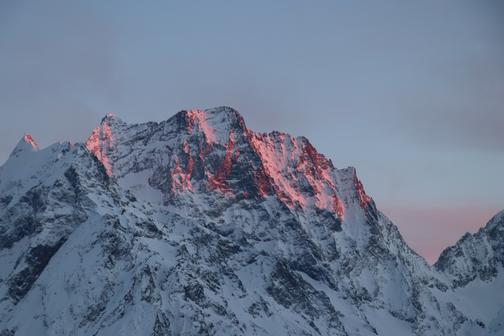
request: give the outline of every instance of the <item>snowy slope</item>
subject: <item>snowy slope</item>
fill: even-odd
[[[240,114],[228,106],[205,110],[181,111],[166,121],[130,125],[111,114],[107,115],[83,144],[58,144],[40,150],[30,135],[22,139],[0,172],[0,335],[395,335],[486,335],[489,330],[499,330],[504,306],[498,300],[483,313],[475,314],[468,303],[473,296],[484,296],[502,286],[502,277],[495,277],[491,288],[486,281],[460,288],[456,279],[466,279],[458,267],[431,267],[406,245],[394,224],[379,211],[352,168],[338,169],[303,137],[293,137],[282,132],[256,133],[247,128]],[[445,265],[461,264],[447,255]],[[493,255],[503,257],[503,249],[494,249]],[[463,271],[476,272],[475,268],[467,267]]]
[[[452,301],[464,315],[478,321],[479,325],[484,325],[488,331],[489,335],[504,335],[504,329],[504,231],[504,211],[501,211],[490,220],[487,225],[474,234],[467,233],[454,245],[444,250],[434,267],[446,276],[452,288],[446,293],[447,299]]]

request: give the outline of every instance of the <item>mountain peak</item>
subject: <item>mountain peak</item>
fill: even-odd
[[[503,210],[499,212],[487,223],[487,224],[485,228],[488,230],[491,230],[499,226],[502,228],[503,226],[504,228],[504,210]]]
[[[19,141],[18,143],[10,155],[10,157],[17,156],[22,152],[32,152],[37,151],[39,150],[39,146],[34,139],[32,135],[26,133]]]
[[[227,106],[219,106],[213,108],[205,109],[204,112],[211,115],[220,115],[223,119],[224,117],[228,120],[243,120],[243,118],[239,112],[231,107]]]
[[[227,105],[214,108],[182,110],[165,123],[155,124],[130,125],[126,128],[120,127],[114,114],[108,114],[102,121],[101,125],[94,129],[86,144],[87,149],[102,163],[108,175],[124,176],[130,170],[138,172],[148,166],[159,172],[166,170],[170,172],[168,180],[163,184],[164,178],[156,177],[158,189],[174,191],[192,190],[195,182],[205,180],[211,190],[217,190],[229,195],[240,195],[244,185],[249,187],[246,191],[247,197],[254,195],[263,197],[272,196],[277,197],[282,203],[291,208],[327,210],[337,215],[341,221],[345,218],[345,207],[358,203],[364,210],[371,201],[365,191],[353,168],[341,171],[341,175],[330,160],[316,150],[306,137],[294,137],[284,132],[256,133],[246,127],[244,119],[239,112]],[[154,168],[152,153],[165,153],[162,166]],[[146,146],[150,148],[143,159],[138,158],[144,155],[143,150],[133,151],[132,148],[143,148]],[[132,158],[127,161],[115,162],[119,159],[131,154]],[[142,142],[136,145],[134,139],[138,139]],[[125,153],[116,153],[127,148]],[[171,131],[169,125],[175,125]]]
[[[113,144],[113,136],[111,128],[112,122],[121,121],[117,119],[113,113],[109,113],[102,119],[101,123],[98,127],[94,128],[91,134],[88,138],[85,144],[86,148],[100,161],[101,161],[105,169],[108,176],[112,176],[112,168],[107,155],[107,148],[112,148]]]
[[[239,113],[239,112],[230,107],[223,106],[203,110],[199,109],[184,110],[180,112],[186,120],[186,126],[189,133],[194,133],[194,131],[202,133],[209,144],[225,144],[229,139],[230,132],[234,132],[245,133],[246,127],[243,117]]]
[[[108,112],[101,120],[101,125],[108,124],[106,125],[119,124],[117,123],[121,124],[125,122],[117,116],[115,113],[111,112]]]
[[[31,146],[33,150],[38,150],[39,148],[38,144],[37,144],[32,135],[27,133],[23,137],[23,141]]]

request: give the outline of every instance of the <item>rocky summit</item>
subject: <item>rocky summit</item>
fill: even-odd
[[[60,143],[40,149],[33,136],[25,134],[0,170],[0,336],[67,335],[112,336],[167,335],[402,335],[458,336],[463,335],[504,335],[504,213],[500,213],[475,235],[466,234],[456,245],[448,248],[433,267],[406,245],[395,225],[379,211],[352,167],[339,169],[304,138],[278,132],[258,133],[248,129],[242,116],[232,108],[220,107],[211,109],[182,111],[165,121],[129,125],[112,114],[106,115],[84,143]]]

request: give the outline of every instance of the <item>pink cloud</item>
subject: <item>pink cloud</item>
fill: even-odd
[[[502,209],[486,207],[469,206],[451,207],[446,208],[436,207],[429,208],[424,207],[386,206],[381,208],[384,213],[398,226],[401,233],[406,241],[417,253],[421,255],[430,263],[434,263],[437,259],[440,253],[447,247],[457,242],[465,232],[475,232],[486,224],[490,218]]]

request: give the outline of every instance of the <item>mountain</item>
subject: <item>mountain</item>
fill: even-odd
[[[504,288],[504,211],[501,211],[490,220],[487,225],[474,234],[466,233],[455,245],[444,250],[434,266],[436,270],[446,275],[450,284],[454,288],[455,296],[451,299],[459,301],[465,315],[479,321],[496,335],[504,335],[504,296],[502,292]]]
[[[305,138],[279,132],[257,133],[247,128],[241,114],[229,107],[182,111],[165,121],[129,125],[112,114],[106,115],[84,144],[60,143],[40,150],[32,136],[24,136],[0,171],[0,335],[362,335],[499,335],[504,305],[497,295],[502,291],[502,233],[500,216],[474,237],[467,236],[445,252],[433,268],[406,245],[395,225],[378,210],[353,168],[338,169]],[[494,302],[490,307],[481,299],[473,301],[473,295],[493,292]]]

